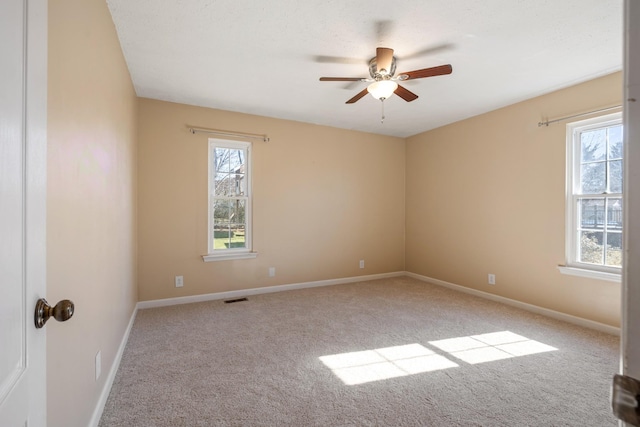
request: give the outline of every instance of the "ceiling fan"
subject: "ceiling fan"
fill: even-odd
[[[369,73],[372,78],[330,77],[321,77],[319,81],[351,81],[370,82],[371,84],[346,102],[348,104],[353,104],[369,93],[375,98],[383,101],[389,97],[394,93],[406,101],[410,102],[418,98],[418,95],[401,86],[396,82],[442,75],[452,74],[452,66],[449,64],[406,72],[394,76],[396,68],[396,57],[393,56],[394,50],[389,48],[379,47],[376,50],[376,56],[369,61]]]

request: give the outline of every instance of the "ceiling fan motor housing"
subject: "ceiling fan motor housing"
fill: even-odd
[[[396,69],[396,58],[394,55],[391,62],[390,70],[377,70],[377,58],[375,57],[371,58],[369,65],[369,72],[372,78],[377,81],[390,79],[395,73]],[[382,73],[379,71],[383,71]]]

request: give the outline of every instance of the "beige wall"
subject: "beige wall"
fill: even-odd
[[[139,300],[148,300],[399,271],[404,270],[404,181],[405,145],[403,139],[145,99],[141,99],[139,106]],[[207,250],[207,135],[189,133],[186,124],[199,127],[269,134],[271,142],[253,142],[254,248],[259,254],[256,259],[204,263],[201,257]],[[184,275],[184,288],[174,288],[175,275]],[[268,278],[268,267],[276,267],[276,277]],[[357,266],[360,259],[364,259],[366,268],[362,270]]]
[[[554,118],[622,103],[622,74],[618,73],[520,103],[409,138],[406,147],[406,269],[411,272],[611,325],[620,326],[620,284],[563,275],[556,268],[565,261],[565,123],[539,128],[536,124],[544,117]],[[497,284],[493,287],[487,284],[487,273],[496,273]]]
[[[85,427],[89,423],[137,300],[136,277],[136,245],[136,98],[107,6],[103,0],[57,0],[49,2],[48,145],[47,299],[52,303],[67,298],[74,301],[76,309],[74,317],[64,324],[51,321],[47,324],[47,372],[48,426],[53,427]],[[94,357],[99,350],[102,355],[102,375],[97,382],[94,375]]]

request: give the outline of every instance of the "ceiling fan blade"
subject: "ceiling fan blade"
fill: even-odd
[[[452,66],[449,64],[445,65],[423,69],[408,72],[400,73],[398,77],[407,76],[407,78],[401,80],[406,80],[422,78],[444,75],[452,73]]]
[[[410,102],[418,98],[418,95],[410,91],[402,86],[398,85],[397,89],[393,92],[397,95],[403,99],[408,102]]]
[[[352,91],[360,87],[360,82],[357,82],[353,81],[345,84],[340,88],[347,90]]]
[[[319,63],[332,63],[351,64],[355,64],[359,65],[366,64],[369,62],[362,59],[355,58],[334,56],[321,55],[317,55],[312,57],[312,59]]]
[[[322,77],[318,80],[323,81],[361,81],[364,79],[360,78],[342,77]]]
[[[363,90],[347,101],[346,100],[346,104],[352,104],[356,102],[367,94],[368,92],[367,88],[366,88]]]
[[[393,53],[394,53],[393,49],[380,47],[376,49],[376,67],[379,73],[383,69],[387,70],[388,74],[390,72],[393,59]]]
[[[406,60],[413,59],[424,56],[428,55],[432,55],[439,52],[455,48],[455,45],[451,43],[442,44],[424,48],[407,55],[403,55],[402,57],[397,57],[397,59],[402,60]]]

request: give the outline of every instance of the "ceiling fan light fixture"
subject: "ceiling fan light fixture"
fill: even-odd
[[[390,97],[394,92],[397,89],[398,85],[395,81],[389,80],[380,80],[382,81],[377,81],[371,84],[367,87],[367,91],[376,99],[386,99]]]

